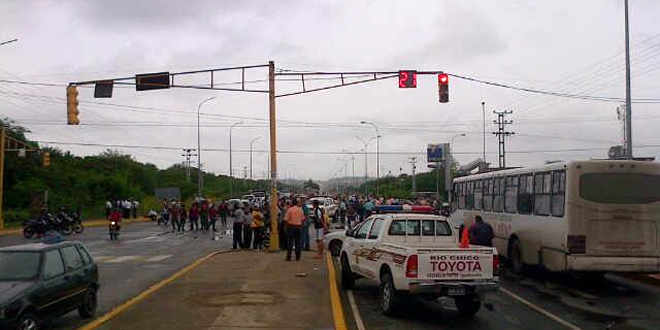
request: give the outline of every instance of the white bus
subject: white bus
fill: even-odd
[[[481,215],[485,221],[491,224],[495,233],[493,244],[503,256],[509,258],[514,271],[520,272],[524,265],[541,265],[551,271],[602,272],[660,272],[660,162],[621,160],[589,160],[549,164],[541,167],[513,169],[485,173],[456,178],[453,182],[451,219],[454,224],[466,223],[469,227],[476,215]]]

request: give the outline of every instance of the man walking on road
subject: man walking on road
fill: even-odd
[[[241,208],[237,208],[234,212],[233,223],[233,249],[237,249],[237,245],[239,248],[243,248],[242,235],[243,226],[244,222],[245,214]]]
[[[251,245],[252,241],[252,221],[253,221],[251,208],[250,208],[248,204],[246,204],[248,203],[244,204],[244,225],[243,232],[244,236],[243,243],[243,248],[249,249]]]
[[[302,249],[306,251],[310,251],[310,240],[309,229],[311,221],[308,220],[310,214],[310,210],[306,203],[304,198],[301,198],[301,203],[305,220],[303,224],[302,231]]]
[[[298,202],[294,199],[291,206],[287,211],[284,219],[287,225],[287,254],[286,261],[291,261],[291,255],[294,244],[295,244],[296,261],[300,260],[301,254],[301,230],[303,223],[305,219],[302,209],[298,206]]]
[[[326,223],[323,210],[319,206],[319,201],[314,199],[313,206],[309,219],[314,223],[314,227],[317,245],[318,258],[321,258],[323,254],[323,237],[327,228],[327,223]]]
[[[493,230],[490,224],[484,222],[481,216],[477,215],[474,223],[469,230],[470,244],[492,247],[492,240],[494,236]]]

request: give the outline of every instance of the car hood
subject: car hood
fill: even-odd
[[[32,281],[0,281],[0,305],[2,305],[9,302],[36,283]]]

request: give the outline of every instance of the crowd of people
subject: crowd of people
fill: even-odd
[[[113,210],[117,210],[121,213],[121,217],[125,219],[132,218],[137,218],[137,211],[139,207],[140,203],[132,197],[127,199],[121,199],[107,200],[105,206],[106,218],[109,219]]]

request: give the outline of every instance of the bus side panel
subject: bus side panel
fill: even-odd
[[[547,248],[543,248],[541,252],[541,256],[543,264],[546,269],[550,271],[557,272],[562,272],[566,270],[566,252]]]

